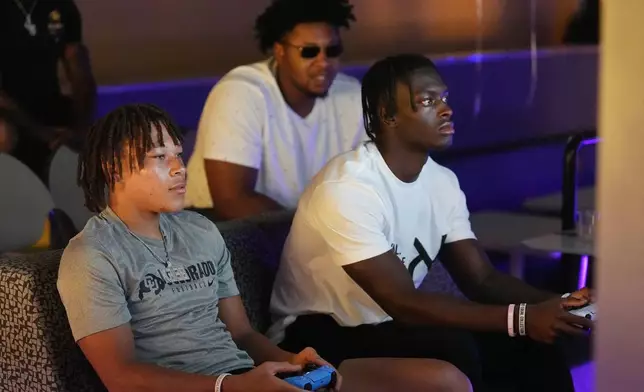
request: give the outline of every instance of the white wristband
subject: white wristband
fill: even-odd
[[[526,312],[527,304],[522,302],[519,306],[519,321],[518,325],[519,333],[520,336],[525,336],[526,334]]]
[[[507,321],[508,335],[511,337],[515,337],[516,335],[514,328],[514,322],[515,304],[510,304],[508,308]]]
[[[223,382],[226,377],[232,375],[228,373],[222,373],[224,374],[220,374],[217,378],[215,386],[215,392],[222,392],[222,391],[221,387]]]
[[[567,298],[571,296],[571,293],[566,293],[561,296],[562,300],[563,299]]]

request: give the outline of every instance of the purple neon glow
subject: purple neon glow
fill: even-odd
[[[152,91],[165,90],[175,88],[208,85],[214,85],[219,79],[218,75],[215,77],[207,77],[179,80],[131,84],[122,85],[100,86],[98,90],[99,95],[112,94],[120,94],[130,92]],[[520,51],[476,53],[432,56],[432,60],[440,67],[445,65],[457,63],[482,63],[497,62],[503,60],[513,60],[530,59],[532,55],[531,50],[524,50]],[[536,54],[537,58],[541,59],[545,58],[563,53],[579,53],[593,55],[597,55],[597,47],[590,47],[568,48],[545,48],[538,50]],[[351,75],[351,69],[362,68],[367,64],[372,62],[366,61],[359,65],[349,65],[342,69]]]
[[[589,256],[585,255],[581,257],[577,288],[579,289],[586,288],[589,263]],[[550,257],[554,259],[560,259],[563,253],[559,252],[550,252]]]
[[[594,385],[595,373],[595,367],[594,362],[590,362],[571,369],[571,372],[573,377],[575,389],[576,392],[593,392],[595,389]]]
[[[600,137],[594,137],[596,138],[585,139],[587,140],[582,141],[581,145],[584,146],[596,144],[602,141]]]
[[[98,95],[116,95],[131,92],[135,92],[139,93],[143,91],[165,91],[170,89],[196,87],[206,85],[213,86],[219,79],[219,77],[206,77],[204,78],[177,80],[143,83],[118,85],[104,86],[98,87]]]
[[[578,280],[578,289],[582,289],[582,288],[586,287],[589,260],[589,256],[585,255],[581,257],[580,266],[580,268]]]

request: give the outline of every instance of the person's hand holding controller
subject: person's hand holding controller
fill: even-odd
[[[577,291],[570,293],[569,297],[575,298],[586,301],[586,303],[594,303],[595,301],[594,294],[590,288],[585,287]]]
[[[293,357],[289,362],[293,364],[299,365],[303,367],[308,364],[313,364],[321,366],[332,366],[318,355],[314,348],[308,347],[303,350],[299,353],[293,356]],[[336,391],[340,391],[342,384],[342,377],[336,369],[336,380],[333,389],[324,389],[327,390]]]
[[[300,392],[301,390],[296,387],[291,385],[277,377],[276,374],[281,373],[296,372],[302,369],[301,365],[296,365],[285,362],[265,362],[248,372],[240,375],[232,375],[225,378],[222,383],[221,388],[221,392]]]
[[[583,306],[589,303],[590,293],[588,296],[574,295],[580,292],[576,292],[565,298],[556,298],[537,304],[527,306],[525,319],[527,335],[534,340],[545,343],[553,343],[556,338],[562,334],[575,335],[581,335],[593,327],[593,322],[586,318],[570,314],[568,310],[572,308]]]

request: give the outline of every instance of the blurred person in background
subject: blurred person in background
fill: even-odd
[[[96,87],[91,69],[88,52],[82,42],[81,16],[73,0],[2,0],[0,4],[0,149],[11,153],[27,165],[46,182],[47,168],[52,151],[62,144],[66,144],[76,150],[81,142],[84,131],[93,119],[96,95]],[[61,88],[63,84],[59,78],[60,70],[71,87],[70,94],[64,94]]]
[[[600,0],[583,0],[580,4],[580,9],[572,17],[566,29],[563,40],[565,44],[574,45],[597,45],[599,42],[600,5]]]
[[[254,64],[237,67],[224,76],[212,90],[205,104],[200,121],[195,149],[188,166],[187,206],[197,209],[215,221],[248,217],[272,210],[294,209],[304,188],[329,159],[356,146],[364,137],[361,114],[360,81],[338,72],[343,51],[339,28],[347,28],[355,18],[348,0],[276,0],[256,19],[255,30],[262,52],[271,54],[269,59]]]

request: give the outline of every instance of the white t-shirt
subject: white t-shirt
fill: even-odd
[[[201,208],[213,207],[204,166],[204,159],[219,160],[258,169],[258,176],[255,190],[268,196],[287,208],[295,208],[300,195],[311,179],[332,157],[350,150],[367,138],[363,125],[360,82],[356,79],[343,74],[338,74],[325,98],[318,98],[311,113],[305,118],[299,117],[284,100],[268,61],[235,68],[222,78],[209,94],[200,120],[195,148],[188,165],[188,176],[186,205]]]
[[[364,143],[354,150],[334,158],[313,180],[302,196],[284,249],[271,300],[271,309],[278,322],[269,330],[269,336],[276,341],[282,340],[284,330],[298,315],[314,313],[331,315],[341,326],[355,326],[363,324],[376,324],[391,320],[390,316],[343,270],[343,266],[369,259],[393,249],[412,276],[415,286],[419,286],[427,274],[429,266],[436,257],[442,244],[475,237],[471,229],[465,197],[453,172],[429,158],[416,181],[409,183],[402,182],[392,173],[374,143]]]

